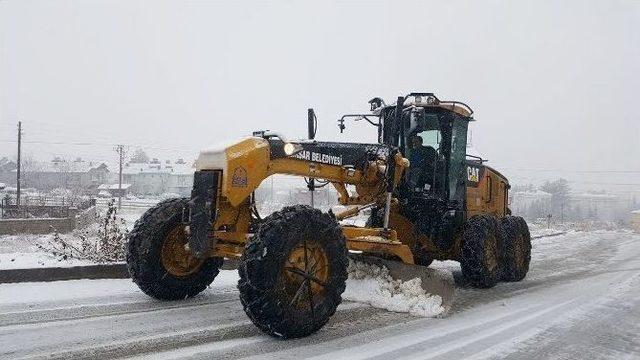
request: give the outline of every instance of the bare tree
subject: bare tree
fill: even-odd
[[[143,149],[137,148],[139,149],[136,149],[133,155],[130,160],[131,162],[136,163],[149,163],[150,159],[149,157]]]
[[[568,210],[567,208],[569,197],[570,187],[567,180],[563,179],[559,179],[552,181],[546,181],[540,188],[541,190],[551,194],[552,195],[551,202],[551,211],[553,215],[561,221],[565,220],[565,214]]]

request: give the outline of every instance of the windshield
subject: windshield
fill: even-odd
[[[429,190],[433,191],[441,182],[439,176],[443,168],[441,158],[441,150],[442,134],[440,128],[440,123],[438,115],[434,114],[425,114],[424,117],[415,120],[412,124],[407,141],[408,147],[407,151],[410,164],[408,180],[410,187],[415,190]]]
[[[458,180],[464,178],[467,136],[468,121],[457,118],[453,120],[452,129],[452,136],[449,178],[449,200],[462,200],[465,193],[465,182]]]

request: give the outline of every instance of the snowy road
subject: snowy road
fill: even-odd
[[[89,280],[43,283],[0,285],[0,358],[241,358],[270,359],[315,357],[319,359],[402,358],[509,358],[518,359],[541,358],[640,358],[640,237],[627,232],[571,232],[565,235],[534,240],[532,268],[527,278],[521,283],[502,283],[490,290],[458,289],[452,312],[444,319],[416,318],[406,314],[397,314],[355,303],[344,303],[329,324],[318,333],[307,338],[289,341],[276,340],[263,335],[249,322],[241,308],[235,288],[236,274],[227,271],[201,296],[182,302],[158,302],[145,297],[129,280]],[[448,262],[438,266],[451,266]]]

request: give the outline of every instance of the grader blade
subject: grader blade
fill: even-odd
[[[426,293],[440,296],[442,300],[442,306],[444,309],[443,316],[450,310],[454,299],[455,285],[454,279],[451,273],[442,270],[411,264],[403,263],[399,261],[390,260],[372,256],[368,256],[360,254],[350,253],[349,257],[353,260],[381,267],[386,267],[389,271],[389,275],[395,280],[400,280],[404,282],[417,278],[421,279],[421,286]]]

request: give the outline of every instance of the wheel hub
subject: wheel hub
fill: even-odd
[[[306,240],[291,250],[283,268],[283,274],[282,278],[285,291],[289,296],[290,304],[297,308],[303,308],[310,307],[313,311],[314,303],[318,303],[323,295],[327,280],[329,277],[329,264],[327,256],[323,248],[316,241]]]
[[[163,244],[161,258],[163,266],[168,273],[177,277],[183,277],[191,275],[197,272],[202,266],[205,260],[194,257],[186,248],[188,240],[183,226],[178,226],[170,231]]]

